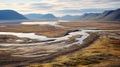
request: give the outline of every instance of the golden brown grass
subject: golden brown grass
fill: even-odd
[[[47,25],[5,25],[5,27],[0,27],[0,32],[21,32],[32,33],[30,32],[35,33],[39,35],[44,35],[50,37],[56,37],[63,36],[71,30],[65,29],[58,27]]]
[[[120,47],[120,40],[113,39],[109,38],[100,38],[88,47],[82,50],[83,51],[78,51],[74,53],[66,55],[65,55],[58,57],[52,61],[48,63],[38,64],[42,67],[119,67],[120,65],[120,49],[119,51]],[[30,67],[32,66],[33,67],[40,67],[38,66],[30,65]],[[117,51],[116,49],[117,47]]]
[[[76,38],[80,38],[82,36],[80,35],[76,35],[74,36],[68,38],[70,39],[66,40],[64,40],[66,41],[64,42],[69,44],[77,41]]]
[[[74,27],[79,27],[80,28],[85,27],[89,27],[102,28],[108,28],[106,29],[112,28],[110,29],[115,28],[120,28],[120,24],[108,23],[97,23],[93,22],[95,23],[91,22],[87,23],[75,22],[69,22],[67,23],[60,23],[60,25]]]

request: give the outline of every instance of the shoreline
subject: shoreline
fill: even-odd
[[[68,54],[75,51],[81,50],[88,46],[98,38],[95,37],[97,36],[92,34],[93,39],[92,40],[90,35],[85,41],[88,41],[80,45],[72,46],[67,49],[60,51],[59,53],[55,53],[51,55],[41,58],[42,57],[38,58],[40,57],[36,58],[35,57],[33,61],[31,57],[31,62],[30,60],[23,62],[22,60],[21,62],[17,64],[18,63],[12,63],[13,65],[13,67],[20,66],[25,66],[29,64],[38,62],[41,63],[47,61],[51,59],[51,60],[55,58],[56,57],[63,55]],[[77,47],[73,49],[69,49],[71,48],[73,48],[71,47]],[[4,65],[2,66],[4,67]],[[79,47],[78,48],[78,46],[79,46]],[[20,65],[20,63],[21,63],[21,64]],[[11,65],[11,64],[10,63],[10,65]],[[14,64],[15,64],[15,65],[14,66]]]

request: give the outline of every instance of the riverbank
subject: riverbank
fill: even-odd
[[[36,35],[35,32],[50,32],[52,29],[52,33],[51,33],[43,35],[37,35],[37,37],[41,36],[45,36],[46,37],[41,39],[50,38],[55,38],[55,39],[51,41],[51,40],[46,41],[37,43],[25,44],[0,44],[4,46],[0,46],[0,66],[3,67],[14,67],[21,66],[19,67],[32,66],[36,65],[41,66],[48,67],[43,65],[46,64],[52,67],[56,66],[56,65],[61,67],[62,64],[62,67],[67,66],[71,66],[71,62],[73,66],[78,66],[82,64],[81,59],[82,58],[83,60],[82,61],[85,61],[85,63],[89,64],[86,66],[94,64],[91,58],[97,59],[101,58],[102,55],[102,59],[107,58],[109,58],[108,56],[110,55],[110,58],[113,57],[109,54],[106,53],[106,54],[103,53],[99,55],[99,53],[96,57],[96,54],[93,56],[92,56],[94,52],[92,53],[88,56],[86,55],[90,53],[86,51],[86,49],[87,47],[88,49],[90,45],[95,44],[93,43],[95,40],[95,43],[97,39],[99,40],[100,38],[100,42],[98,42],[98,47],[96,43],[96,47],[97,46],[94,50],[100,49],[99,48],[100,44],[109,44],[108,40],[106,39],[109,37],[115,40],[111,41],[114,45],[114,41],[115,42],[119,43],[119,31],[120,32],[117,28],[117,30],[97,30],[86,30],[92,28],[85,28],[87,29],[82,28],[78,28],[78,30],[77,31],[75,26],[75,28],[69,28],[69,29],[65,27],[59,27],[47,25],[48,26],[38,25],[21,25],[15,26],[14,25],[8,26],[1,26],[1,31],[5,27],[5,29],[4,34],[6,31],[8,35],[9,32],[16,33],[14,34],[22,33],[22,37],[25,33],[27,33],[26,38],[27,36],[29,37],[28,33],[33,33],[34,31],[34,35]],[[55,58],[59,58],[59,56],[63,56],[61,55],[67,55],[65,59],[65,60],[64,59],[61,59],[59,63],[59,60],[58,63],[54,63]],[[59,31],[60,32],[66,30],[68,32],[61,35],[59,35]],[[81,52],[82,50],[83,52],[85,49],[85,56],[86,57],[82,57],[83,56],[84,56],[84,52],[81,55]],[[71,56],[77,60],[75,60],[74,64],[72,61],[74,61],[70,56]],[[76,53],[77,52],[80,52],[80,55],[79,53],[77,53],[79,55],[76,59]],[[87,61],[84,60],[85,59],[89,59],[89,57],[90,57],[90,61]],[[69,59],[70,57],[70,61],[67,61],[66,60],[67,59]],[[100,60],[101,63],[101,61],[105,61],[107,60]],[[105,41],[101,41],[104,39],[105,37]],[[75,55],[72,56],[71,54],[75,54]],[[94,61],[95,63],[99,61]],[[56,36],[55,33],[56,34],[57,34],[57,38]],[[54,32],[55,30],[57,32]],[[51,35],[50,36],[50,37],[47,36]],[[117,42],[116,39],[117,39],[118,39]],[[24,28],[19,28],[22,27]],[[102,48],[105,49],[107,48]],[[71,31],[72,29],[72,33]],[[96,52],[95,50],[95,54]],[[46,29],[43,29],[44,28]],[[99,36],[99,39],[98,38]]]
[[[12,67],[15,65],[16,66],[16,65],[25,65],[25,66],[31,64],[31,63],[36,63],[36,62],[42,63],[42,62],[47,62],[47,61],[50,61],[51,59],[54,59],[56,57],[61,55],[67,54],[75,51],[85,47],[89,45],[89,43],[93,42],[95,38],[96,39],[96,35],[95,34],[90,34],[90,36],[87,39],[85,39],[85,42],[82,44],[81,45],[76,44],[76,45],[70,46],[69,48],[62,49],[58,51],[50,54],[51,54],[46,56],[45,55],[41,57],[37,57],[36,58],[34,57],[34,58],[30,58],[30,57],[26,58],[24,57],[10,57],[9,59],[7,58],[6,61],[4,61],[3,60],[1,61],[1,66],[3,65],[4,66],[5,65],[6,66],[6,65],[11,65]],[[20,60],[20,58],[22,59],[23,58],[24,60]],[[10,60],[10,58],[12,58],[12,60]],[[12,62],[12,64],[10,64],[10,62]],[[33,45],[32,48],[34,48]],[[91,36],[91,35],[93,35]],[[7,61],[7,60],[9,60]],[[8,62],[6,63],[6,62]],[[7,64],[7,63],[9,63]],[[19,63],[17,64],[17,63]],[[55,46],[55,45],[54,45]],[[38,46],[37,46],[38,47]],[[36,49],[36,48],[35,48]],[[9,55],[8,55],[9,56]],[[29,59],[28,59],[29,58]],[[5,60],[5,59],[4,59]],[[19,60],[18,60],[19,59]],[[21,63],[21,64],[20,64]],[[13,66],[12,65],[13,65]]]
[[[64,55],[58,57],[53,60],[46,63],[39,64],[39,63],[32,64],[28,66],[25,67],[38,67],[36,66],[45,67],[119,67],[120,65],[120,39],[117,39],[109,37],[110,34],[111,36],[111,33],[109,32],[105,32],[103,33],[106,33],[107,35],[107,36],[104,34],[102,35],[101,35],[103,32],[101,34],[101,31],[100,33],[100,37],[92,43],[90,44],[91,45],[81,50],[79,50],[75,52],[71,52],[70,54]],[[120,32],[117,32],[112,31],[112,34],[114,33],[115,35],[115,33],[119,35],[118,33],[120,33]]]
[[[41,35],[49,37],[58,37],[63,36],[69,32],[72,31],[72,30],[59,27],[45,24],[46,25],[38,25],[34,24],[36,25],[0,25],[0,32],[12,32],[25,33],[34,33],[38,35]]]

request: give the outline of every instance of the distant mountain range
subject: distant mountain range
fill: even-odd
[[[80,21],[120,21],[120,9],[115,9],[117,10],[111,10],[105,11],[101,13],[86,13],[82,15],[73,15],[75,16],[70,15],[66,15],[61,17],[57,17],[52,14],[29,14],[23,15],[13,10],[0,10],[0,24],[4,24],[2,21],[5,20],[26,20],[27,18],[30,19],[63,19],[72,20],[70,19],[77,21],[75,20]],[[7,24],[18,24],[21,22],[10,22]],[[6,25],[7,22],[5,22]]]
[[[63,19],[69,19],[67,20],[71,19],[75,19],[80,17],[80,15],[73,15],[75,16],[70,15],[66,15],[58,18]]]
[[[120,21],[120,9],[116,9],[118,10],[113,10],[105,11],[102,13],[91,13],[85,14],[81,16],[78,18],[76,19],[79,19],[81,21]]]
[[[84,21],[93,19],[100,15],[100,13],[87,13],[85,14],[84,14],[79,17],[76,18],[83,21]]]
[[[55,15],[51,14],[28,14],[24,15],[24,16],[30,19],[59,19],[57,18],[62,19],[75,19],[81,16],[77,15],[79,16],[74,15],[76,16],[68,15],[67,15],[60,17],[56,17]]]
[[[94,19],[96,20],[109,21],[120,21],[120,9],[115,10],[105,11],[102,13],[97,17]]]
[[[85,21],[120,21],[120,9],[115,9],[117,10],[111,10],[105,11],[101,13],[86,13],[82,15],[73,15],[75,16],[70,15],[66,15],[61,17],[57,17],[52,14],[28,14],[24,16],[30,19],[63,19],[72,20]]]
[[[1,21],[6,20],[24,20],[28,18],[25,17],[21,14],[15,11],[11,10],[0,10],[0,21],[3,20]],[[19,22],[9,22],[8,24],[17,24],[21,22]],[[0,24],[7,24],[7,22],[6,23],[2,22],[0,22]]]
[[[28,14],[24,15],[24,16],[30,19],[56,19],[58,17],[56,17],[52,14]]]

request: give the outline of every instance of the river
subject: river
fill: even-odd
[[[82,30],[80,31],[72,32],[68,33],[68,35],[60,37],[54,38],[49,38],[45,36],[39,35],[34,34],[36,33],[23,33],[9,32],[0,32],[0,35],[14,35],[14,36],[27,38],[34,39],[42,40],[46,40],[47,41],[46,42],[33,43],[27,44],[8,44],[4,43],[5,44],[1,43],[3,44],[0,44],[0,46],[21,46],[34,45],[38,45],[47,43],[56,42],[60,41],[67,40],[71,37],[77,35],[81,35],[81,37],[80,38],[76,38],[77,42],[72,43],[75,44],[81,44],[84,40],[85,39],[90,35],[86,32],[96,32],[96,30]],[[52,39],[56,39],[53,41],[48,41],[47,40],[51,40]]]

